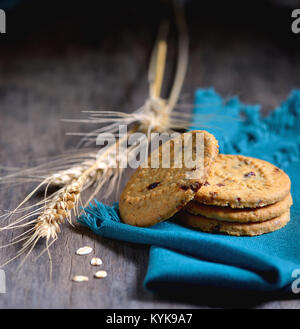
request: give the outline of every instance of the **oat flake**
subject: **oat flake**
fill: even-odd
[[[72,280],[76,282],[84,282],[89,280],[90,279],[86,276],[79,275],[75,275]]]
[[[83,255],[90,254],[93,250],[93,248],[86,246],[79,248],[76,252],[77,255]]]
[[[94,257],[95,258],[92,258],[90,263],[92,263],[90,264],[94,266],[98,266],[102,265],[102,260],[100,258],[96,257]]]
[[[103,271],[100,271],[96,272],[94,276],[96,277],[94,278],[100,278],[98,279],[103,278],[105,278],[107,276],[107,272],[102,270]]]

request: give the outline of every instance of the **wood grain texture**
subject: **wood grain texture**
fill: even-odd
[[[148,19],[124,26],[113,24],[98,34],[94,31],[95,26],[77,24],[78,15],[70,16],[63,13],[57,20],[45,26],[38,22],[22,36],[16,35],[0,44],[0,153],[1,165],[17,166],[21,163],[28,166],[34,158],[62,153],[77,142],[76,138],[64,136],[67,131],[87,131],[92,128],[85,125],[62,124],[59,120],[63,118],[82,118],[81,110],[94,109],[115,109],[128,112],[140,106],[147,95],[147,66],[156,31],[155,22]],[[64,225],[58,241],[51,249],[54,267],[52,281],[49,280],[49,265],[47,255],[33,261],[44,247],[41,242],[20,271],[16,271],[19,260],[5,267],[7,279],[7,294],[0,294],[0,308],[167,308],[246,307],[275,308],[300,308],[300,302],[296,300],[285,300],[265,301],[257,296],[220,296],[219,292],[203,291],[202,296],[192,296],[175,300],[145,291],[142,286],[148,263],[148,247],[101,238],[84,228]],[[280,104],[287,96],[292,88],[300,87],[299,47],[289,48],[263,34],[259,35],[250,29],[221,28],[209,23],[205,29],[191,14],[191,47],[190,62],[181,102],[192,103],[194,88],[214,86],[223,96],[237,95],[246,103],[261,103],[266,112]],[[93,269],[89,265],[90,257],[76,256],[76,250],[85,245],[94,247],[93,255],[101,258],[108,277],[103,280],[92,280]],[[11,209],[22,199],[28,190],[28,186],[0,189],[0,209]],[[18,250],[18,246],[0,250],[0,264]],[[90,281],[86,283],[74,283],[70,280],[74,274],[90,275]],[[0,244],[7,242],[15,233],[1,232]],[[171,77],[173,71],[171,65],[167,66],[167,77]],[[169,57],[174,56],[174,46],[169,49]]]

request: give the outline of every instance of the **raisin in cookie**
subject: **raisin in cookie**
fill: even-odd
[[[192,138],[193,142],[192,153],[196,153],[195,141],[196,135],[200,133],[203,138],[203,169],[199,177],[188,176],[196,169],[186,166],[184,162],[181,169],[175,166],[174,145],[171,142],[170,155],[171,161],[169,169],[162,166],[162,152],[164,144],[158,148],[159,158],[159,164],[158,168],[153,168],[149,165],[147,169],[141,166],[137,169],[131,177],[120,196],[119,207],[121,218],[127,224],[144,227],[153,225],[169,218],[181,209],[190,201],[194,198],[195,194],[206,180],[210,169],[218,154],[218,143],[213,135],[205,131],[196,130],[183,134],[179,135],[180,143],[184,144],[184,139]],[[146,162],[151,165],[151,154]],[[185,157],[184,152],[181,155]]]

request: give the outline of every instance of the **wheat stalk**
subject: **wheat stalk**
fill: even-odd
[[[179,28],[181,32],[180,37],[179,54],[176,77],[169,99],[165,100],[160,97],[165,65],[167,48],[166,37],[166,27],[162,28],[152,55],[148,77],[149,81],[149,97],[141,108],[134,112],[129,114],[119,112],[107,111],[91,113],[91,120],[100,115],[99,123],[106,123],[106,126],[86,135],[85,138],[107,131],[115,133],[120,123],[133,126],[127,136],[119,138],[117,142],[110,147],[97,158],[96,151],[90,155],[90,159],[83,161],[78,164],[52,173],[46,177],[42,176],[42,181],[19,205],[15,210],[7,213],[6,218],[23,211],[33,210],[9,224],[0,229],[4,230],[22,228],[29,226],[30,228],[15,238],[9,245],[24,241],[22,248],[12,260],[28,251],[23,263],[39,240],[43,238],[46,240],[46,247],[43,252],[47,250],[51,264],[51,256],[49,250],[50,245],[55,242],[60,231],[60,225],[66,220],[71,223],[71,215],[72,211],[78,212],[78,205],[81,201],[81,193],[92,184],[97,185],[89,200],[95,196],[107,182],[111,182],[110,186],[106,191],[106,195],[112,193],[120,179],[123,169],[119,168],[99,167],[102,162],[108,161],[119,144],[127,143],[127,137],[137,131],[147,133],[149,138],[151,131],[170,131],[176,127],[183,127],[183,120],[171,118],[170,114],[176,104],[182,86],[187,64],[188,42],[186,30],[183,26],[184,22],[182,19],[177,20]],[[31,206],[21,208],[42,185],[46,185],[44,201],[39,202]],[[46,195],[49,185],[62,186],[59,190],[49,196]],[[14,179],[19,175],[9,175],[5,180]],[[57,168],[64,163],[58,161]],[[25,174],[30,174],[33,170],[28,170]],[[24,223],[22,223],[30,218],[34,219]],[[43,169],[38,167],[37,173]],[[136,147],[132,145],[131,150]]]

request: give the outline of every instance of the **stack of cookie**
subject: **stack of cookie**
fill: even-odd
[[[219,232],[238,236],[242,235],[253,236],[274,231],[281,228],[286,225],[290,218],[290,208],[292,204],[292,198],[290,192],[291,183],[289,178],[283,171],[271,164],[265,161],[239,155],[227,155],[219,154],[206,181],[196,194],[194,200],[188,203],[179,217],[180,222],[187,226],[197,228],[203,231],[216,233]]]
[[[191,131],[180,136],[182,144],[190,133],[194,140],[197,133],[202,133],[204,138],[204,168],[203,175],[194,179],[186,178],[196,169],[184,167],[178,168],[172,165],[168,168],[160,167],[152,168],[150,164],[151,155],[148,159],[148,167],[139,167],[132,176],[121,194],[119,204],[120,215],[126,224],[145,227],[151,226],[168,219],[177,213],[177,218],[181,224],[207,232],[222,233],[239,236],[244,235],[253,236],[274,231],[283,227],[290,219],[290,208],[292,204],[292,198],[290,192],[291,183],[289,177],[280,169],[265,161],[239,155],[228,155],[218,154],[218,143],[213,135],[205,131]],[[159,159],[161,159],[162,147],[159,147]],[[171,159],[173,159],[174,153],[171,148]],[[196,151],[193,146],[193,157]]]

